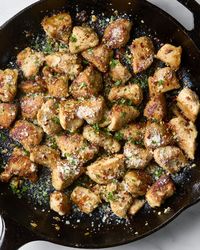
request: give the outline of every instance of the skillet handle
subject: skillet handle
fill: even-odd
[[[196,0],[178,0],[178,2],[180,2],[182,4],[193,13],[194,19],[194,29],[188,32],[194,42],[196,43],[197,47],[199,47],[200,49],[200,4],[198,4]]]
[[[25,228],[16,224],[14,221],[5,216],[2,218],[0,215],[0,223],[2,228],[2,232],[0,232],[0,249],[3,250],[16,250],[25,244],[31,241],[40,240],[42,240],[34,234],[32,232]]]

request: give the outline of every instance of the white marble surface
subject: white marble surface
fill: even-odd
[[[126,250],[182,250],[200,250],[200,203],[183,212],[175,221],[174,221],[164,228],[152,235],[146,238],[134,243],[119,247],[113,249]],[[184,25],[188,30],[192,29],[193,25],[193,19],[191,13],[184,8],[175,0],[148,0],[168,12]],[[27,6],[36,1],[37,0],[0,0],[0,26],[7,20],[22,9]],[[69,250],[73,248],[64,247],[53,244],[46,242],[39,241],[37,242],[32,242],[19,249],[22,250]],[[0,224],[0,233],[1,231],[1,222]],[[200,0],[196,1],[200,3]]]

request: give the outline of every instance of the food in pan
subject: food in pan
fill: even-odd
[[[0,181],[9,182],[14,177],[23,178],[35,183],[40,177],[40,168],[48,168],[51,174],[52,186],[54,190],[49,197],[50,208],[60,215],[67,215],[73,212],[72,205],[76,206],[82,213],[90,214],[104,203],[108,203],[113,213],[120,218],[126,218],[135,215],[147,202],[151,208],[158,208],[170,197],[174,195],[176,186],[173,180],[173,175],[189,167],[195,158],[197,131],[195,124],[199,111],[200,106],[199,99],[195,91],[183,85],[178,76],[177,72],[181,66],[181,58],[182,48],[169,44],[163,44],[157,50],[152,38],[147,36],[132,37],[131,32],[135,25],[127,18],[116,18],[109,23],[101,37],[91,26],[84,24],[75,26],[69,13],[59,13],[43,19],[41,23],[47,40],[51,41],[51,50],[44,50],[40,48],[28,47],[19,52],[16,59],[17,67],[13,69],[9,68],[0,70],[0,126],[4,129],[9,129],[9,134],[12,139],[18,142],[19,148],[15,148],[0,176]],[[155,61],[160,62],[149,75],[146,88],[136,80],[137,75],[148,70]],[[125,46],[129,46],[131,60],[127,66],[123,59]],[[81,184],[82,176],[87,176],[89,180],[89,185]],[[170,96],[175,100],[175,107],[171,105]]]

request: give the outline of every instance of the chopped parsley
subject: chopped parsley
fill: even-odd
[[[112,201],[116,200],[116,197],[114,193],[112,192],[108,192],[107,197],[108,201]]]
[[[143,146],[144,144],[142,140],[136,140],[132,139],[130,140],[132,144],[136,145],[140,145]]]
[[[115,133],[114,138],[119,141],[123,140],[123,134],[122,133],[118,131],[118,132]]]
[[[93,129],[96,130],[94,131],[98,133],[100,130],[99,123],[98,125],[97,123],[93,125]]]
[[[114,85],[116,86],[120,86],[121,85],[121,81],[119,80],[115,82]]]
[[[71,34],[70,41],[74,43],[78,41],[77,40],[76,36],[72,35]]]
[[[6,135],[2,133],[0,135],[0,140],[3,142],[5,142],[7,139]]]
[[[85,82],[81,82],[79,86],[80,88],[81,89],[87,86],[87,83]]]
[[[159,86],[161,86],[165,83],[164,82],[163,80],[159,80],[158,83]]]
[[[115,68],[119,62],[118,60],[113,59],[110,61],[110,65],[111,69]]]
[[[53,117],[52,120],[54,123],[59,125],[60,123],[60,121],[58,117]]]
[[[160,178],[163,173],[164,173],[163,169],[159,168],[155,170],[153,174],[156,178]]]
[[[84,60],[82,61],[84,65],[88,65],[90,63],[86,60]]]
[[[30,154],[30,152],[25,149],[24,150],[24,154],[27,156],[31,155]]]
[[[118,103],[121,104],[127,105],[130,106],[132,105],[132,101],[130,100],[128,100],[123,98],[119,100]]]
[[[124,118],[126,117],[127,113],[125,112],[121,112],[121,117]]]
[[[94,49],[90,48],[87,50],[90,55],[93,54],[93,50]]]
[[[55,48],[54,50],[53,44],[51,40],[47,40],[45,44],[43,45],[42,50],[43,52],[49,54],[53,52],[54,52]]]

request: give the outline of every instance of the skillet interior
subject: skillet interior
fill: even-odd
[[[70,220],[70,224],[66,223],[66,218],[63,222],[55,220],[56,213],[51,212],[42,212],[41,207],[37,206],[36,211],[31,203],[27,203],[27,199],[19,199],[9,190],[8,185],[0,184],[0,212],[5,215],[14,220],[19,224],[35,232],[41,238],[64,245],[77,247],[94,248],[104,247],[118,245],[133,241],[151,233],[165,224],[175,217],[181,210],[195,202],[200,198],[200,153],[198,147],[197,151],[196,162],[197,167],[191,169],[183,172],[175,178],[177,185],[177,194],[167,201],[163,207],[155,211],[150,209],[147,205],[133,218],[129,222],[121,221],[113,217],[102,224],[102,215],[98,210],[91,216],[76,214]],[[8,63],[15,57],[19,50],[29,45],[30,37],[25,38],[24,30],[31,31],[36,34],[41,30],[40,23],[43,17],[54,10],[67,10],[74,16],[78,7],[79,10],[85,10],[90,13],[93,9],[96,14],[103,13],[108,17],[113,14],[113,9],[131,16],[134,18],[135,27],[138,27],[133,37],[139,34],[151,34],[157,37],[164,42],[170,42],[174,44],[183,46],[183,65],[184,71],[180,73],[184,84],[192,84],[199,94],[199,88],[200,76],[199,72],[200,64],[200,52],[184,30],[178,23],[155,7],[142,0],[134,0],[130,5],[128,0],[121,1],[119,0],[100,1],[92,0],[75,0],[71,1],[61,0],[57,1],[53,0],[45,0],[39,2],[17,16],[0,30],[1,43],[0,50],[0,68],[5,68]],[[37,223],[37,228],[29,227],[32,221]],[[164,209],[168,207],[172,208],[169,213],[163,213]],[[60,229],[58,232],[55,228],[55,224],[59,225]],[[160,210],[162,215],[157,215]],[[5,159],[5,154],[1,156]],[[0,143],[4,143],[2,139]]]

